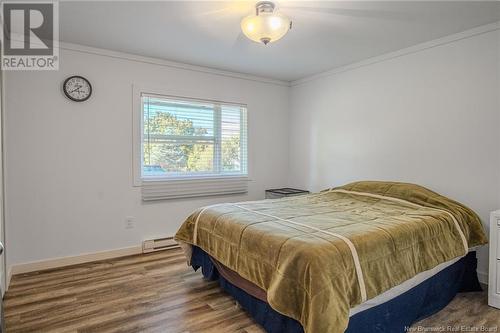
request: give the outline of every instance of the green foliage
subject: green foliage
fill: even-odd
[[[192,148],[188,145],[180,145],[150,142],[152,143],[144,145],[144,165],[160,165],[165,171],[185,171],[185,166],[187,163],[187,157],[191,154]],[[191,120],[180,120],[169,113],[161,112],[157,112],[153,117],[145,118],[144,122],[149,134],[172,135],[191,135],[195,134],[195,129]]]
[[[239,170],[240,164],[240,140],[239,136],[233,136],[229,138],[222,141],[222,167],[224,171],[235,171]]]
[[[213,145],[196,144],[192,146],[192,150],[189,152],[187,160],[187,170],[191,172],[202,172],[211,171],[213,168],[213,156],[214,152],[213,149]]]
[[[153,117],[149,117],[149,122],[147,116],[145,118],[145,125],[149,129],[149,133],[153,134],[174,135],[195,135],[195,129],[191,120],[180,120],[176,117],[169,113],[165,112],[157,112]]]
[[[213,170],[214,156],[214,147],[212,143],[179,144],[157,141],[151,139],[145,142],[144,147],[144,165],[158,165],[167,172],[210,172]],[[148,118],[146,115],[144,120],[145,128],[145,133],[149,133],[153,135],[200,136],[207,134],[208,130],[204,128],[195,128],[192,121],[179,119],[170,113],[162,112],[158,112]],[[222,157],[222,168],[226,171],[232,171],[239,170],[239,136],[235,136],[223,140],[221,149]],[[145,140],[149,139],[145,136]]]

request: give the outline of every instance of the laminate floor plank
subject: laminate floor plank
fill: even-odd
[[[7,333],[26,333],[30,332],[45,333],[134,333],[138,332],[185,333],[221,333],[225,332],[248,333],[264,333],[263,329],[252,320],[237,304],[232,297],[221,291],[217,283],[204,280],[199,272],[194,272],[188,265],[180,248],[166,251],[131,256],[13,276],[4,300]],[[437,327],[452,325],[500,326],[500,310],[487,307],[486,292],[460,294],[442,311],[418,323],[413,326]]]

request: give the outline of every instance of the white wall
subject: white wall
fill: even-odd
[[[265,188],[289,185],[310,189],[314,191],[356,180],[371,179],[407,181],[421,184],[469,205],[487,222],[489,211],[500,208],[500,138],[499,35],[498,31],[482,34],[335,74],[294,84],[292,88],[277,84],[207,73],[71,50],[62,51],[60,71],[50,72],[9,72],[6,76],[6,170],[7,204],[6,217],[8,265],[137,245],[144,239],[173,234],[185,217],[197,207],[221,201],[253,200],[263,197]],[[169,94],[247,103],[249,112],[249,156],[252,181],[248,195],[141,203],[140,189],[132,186],[132,83],[164,86]],[[95,90],[92,98],[84,103],[69,102],[61,93],[61,82],[71,74],[80,74],[90,79]],[[135,216],[135,229],[124,229],[125,216]],[[486,251],[481,252],[480,272],[486,272]]]
[[[498,30],[413,53],[294,85],[291,90],[290,141],[290,185],[307,188],[314,191],[358,180],[390,180],[411,182],[421,184],[468,205],[478,213],[486,226],[490,211],[500,208],[500,115],[499,56],[500,38]],[[482,250],[479,271],[484,273],[487,269],[486,251]]]
[[[266,188],[286,185],[288,156],[288,86],[187,70],[64,49],[60,56],[60,70],[41,72],[8,72],[6,79],[6,149],[8,265],[46,259],[138,245],[144,239],[174,234],[186,216],[198,207],[217,202],[262,199]],[[251,179],[248,195],[165,201],[150,203],[141,202],[140,188],[132,186],[132,83],[164,87],[167,94],[200,98],[207,98],[248,104],[249,142],[249,168]],[[86,103],[69,102],[61,92],[62,81],[72,74],[79,74],[88,78],[93,86],[93,95]],[[136,218],[136,229],[125,229],[125,219],[128,215]]]

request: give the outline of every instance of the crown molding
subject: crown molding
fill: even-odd
[[[59,48],[65,50],[119,59],[130,61],[156,65],[177,69],[185,70],[202,73],[240,79],[288,87],[290,82],[248,74],[221,70],[213,68],[194,65],[171,61],[158,58],[142,56],[138,55],[105,49],[64,42],[59,42]]]
[[[323,78],[374,64],[386,61],[403,56],[419,52],[436,47],[490,32],[500,29],[500,21],[499,21],[450,35],[441,38],[418,44],[392,52],[373,57],[347,65],[339,67],[320,73],[312,75],[296,80],[290,81],[290,85],[291,87],[300,85]]]
[[[343,66],[333,68],[327,71],[307,76],[296,80],[288,81],[280,80],[254,75],[236,72],[228,71],[207,67],[188,64],[151,57],[142,56],[128,53],[64,42],[59,42],[59,48],[65,50],[108,57],[130,61],[156,65],[172,68],[239,79],[282,86],[291,87],[300,85],[326,77],[374,64],[386,61],[403,56],[433,48],[493,31],[500,30],[500,21],[496,22],[474,28],[440,38],[415,45],[402,49],[366,59]]]

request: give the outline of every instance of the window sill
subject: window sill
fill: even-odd
[[[248,193],[248,176],[215,176],[192,178],[177,178],[168,180],[164,179],[147,179],[142,181],[141,190],[143,201],[149,201],[196,197],[202,197],[220,195]]]

